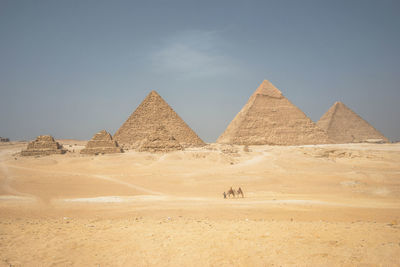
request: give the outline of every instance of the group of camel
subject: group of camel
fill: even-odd
[[[230,188],[228,191],[229,192],[223,192],[224,199],[229,198],[232,196],[235,197],[237,196],[238,197],[241,195],[242,198],[244,198],[244,195],[242,189],[239,187],[237,191],[235,190],[231,187]]]

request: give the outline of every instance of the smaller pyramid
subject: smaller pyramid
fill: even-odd
[[[180,144],[171,134],[166,128],[165,126],[157,126],[141,145],[139,148],[139,151],[144,152],[144,151],[153,153],[156,152],[169,152],[179,150],[183,150],[183,148]]]
[[[156,91],[151,91],[142,102],[123,124],[114,135],[114,139],[124,148],[138,148],[141,144],[148,136],[156,128],[160,125],[164,126],[168,132],[170,132],[179,143],[181,145],[185,147],[189,147],[204,146],[205,144],[197,135],[183,120],[168,104]]]
[[[39,156],[44,155],[59,154],[63,154],[67,151],[63,149],[63,147],[59,143],[55,141],[53,137],[49,135],[44,135],[36,137],[36,140],[29,142],[29,143],[26,150],[21,151],[21,155],[24,156]]]
[[[85,148],[81,150],[80,154],[100,154],[117,153],[121,153],[122,149],[119,147],[117,142],[113,140],[111,136],[107,131],[103,130],[94,135],[92,139],[86,144]]]
[[[336,102],[320,119],[317,124],[321,129],[325,130],[332,141],[336,143],[351,143],[368,141],[370,139],[374,139],[381,140],[384,142],[390,142],[387,138],[372,126],[344,104],[340,102]]]

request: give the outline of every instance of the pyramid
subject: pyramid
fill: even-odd
[[[336,102],[320,119],[317,124],[320,128],[326,131],[329,137],[333,142],[338,143],[348,143],[357,142],[368,141],[368,139],[380,139],[385,142],[390,141],[372,126],[344,104],[340,102]]]
[[[29,142],[26,150],[21,151],[21,155],[24,156],[36,156],[45,155],[58,154],[62,154],[66,152],[63,148],[59,143],[55,141],[53,137],[49,135],[43,135],[37,137],[36,140]]]
[[[93,138],[86,144],[85,148],[81,150],[80,154],[98,154],[117,153],[121,153],[122,149],[118,146],[117,142],[113,140],[111,136],[107,131],[103,130],[93,136]]]
[[[246,145],[294,145],[317,144],[329,143],[329,139],[326,133],[321,129],[298,108],[294,105],[286,98],[282,94],[275,86],[265,79],[253,94],[245,105],[228,126],[223,134],[218,138],[217,142],[222,143]]]
[[[179,143],[168,131],[165,127],[166,126],[159,126],[154,129],[152,133],[148,135],[148,136],[139,148],[139,151],[156,152],[168,152],[178,150],[183,150],[183,148]]]
[[[201,146],[205,144],[198,136],[161,97],[157,92],[151,91],[149,94],[114,135],[114,139],[124,148],[138,148],[143,141],[160,125],[164,126],[169,133],[184,147]]]

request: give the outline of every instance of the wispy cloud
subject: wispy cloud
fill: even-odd
[[[162,73],[171,74],[188,77],[188,78],[210,76],[215,76],[232,72],[234,68],[234,65],[231,58],[223,54],[224,41],[220,38],[216,32],[204,31],[187,31],[167,38],[159,48],[151,56],[152,65],[155,70]]]

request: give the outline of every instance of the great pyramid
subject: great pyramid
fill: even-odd
[[[81,150],[80,154],[98,154],[117,153],[121,153],[122,149],[118,146],[117,142],[113,140],[111,136],[107,131],[103,130],[93,136],[93,138],[86,144],[85,148]]]
[[[223,134],[218,138],[217,142],[222,143],[248,145],[262,145],[266,144],[273,145],[294,145],[317,144],[329,143],[329,139],[326,133],[321,129],[298,108],[294,105],[286,98],[282,94],[275,86],[265,79],[253,94],[245,105],[228,126]]]
[[[53,137],[49,135],[43,135],[37,137],[36,140],[29,142],[29,143],[26,150],[21,151],[21,155],[24,156],[50,155],[53,154],[62,154],[66,152],[63,148],[59,143],[55,141]]]
[[[154,129],[160,125],[164,126],[169,133],[184,147],[202,146],[204,143],[197,135],[178,115],[161,97],[157,92],[151,91],[149,94],[114,135],[114,139],[124,148],[138,148],[143,141],[151,134],[152,134]]]
[[[139,148],[139,151],[156,152],[167,152],[179,150],[183,150],[183,148],[179,143],[168,131],[165,127],[166,126],[157,126],[153,131],[146,139]]]
[[[320,128],[326,131],[329,137],[333,142],[338,143],[347,143],[367,141],[369,139],[380,139],[385,142],[390,141],[366,121],[353,111],[344,104],[340,102],[336,102],[320,119],[317,124]]]

